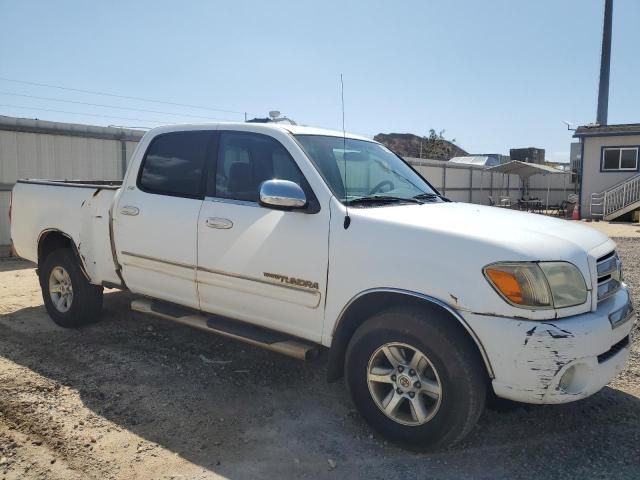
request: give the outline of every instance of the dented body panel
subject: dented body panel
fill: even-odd
[[[92,283],[99,285],[103,283],[121,284],[116,272],[110,245],[110,238],[109,212],[117,191],[117,186],[109,182],[109,185],[67,182],[37,181],[18,182],[14,188],[12,203],[13,207],[12,238],[17,254],[21,257],[38,263],[38,246],[43,236],[53,232],[61,232],[73,242],[86,272]]]
[[[629,345],[600,363],[597,357],[611,351],[612,347],[628,337],[633,326],[633,319],[612,330],[608,315],[613,311],[624,306],[629,300],[628,291],[624,287],[613,296],[601,303],[597,311],[551,321],[533,321],[464,313],[464,317],[473,327],[484,345],[491,360],[495,376],[492,383],[496,394],[500,397],[527,403],[564,403],[587,397],[604,387],[625,365],[629,352]],[[579,365],[585,378],[582,387],[569,393],[559,388],[559,381],[571,365]]]

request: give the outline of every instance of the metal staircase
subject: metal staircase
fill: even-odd
[[[611,220],[640,207],[640,173],[623,181],[613,186],[602,192],[592,193],[591,197],[590,212],[592,217],[600,217],[604,220]]]

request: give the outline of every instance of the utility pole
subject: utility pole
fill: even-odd
[[[613,0],[605,0],[603,31],[600,72],[598,100],[597,115],[596,123],[602,125],[606,125],[608,120],[609,79],[610,75],[611,44],[612,42],[612,18]]]

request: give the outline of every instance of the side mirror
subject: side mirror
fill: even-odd
[[[266,207],[286,210],[304,208],[307,204],[307,200],[304,192],[300,186],[294,182],[286,180],[279,180],[268,180],[263,182],[260,187],[260,204]]]

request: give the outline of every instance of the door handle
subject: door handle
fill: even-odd
[[[206,218],[206,222],[207,227],[219,229],[229,229],[233,227],[233,222],[228,219],[216,217]]]
[[[136,216],[139,214],[139,210],[137,207],[131,206],[125,206],[121,208],[120,213],[123,215],[132,216]]]

